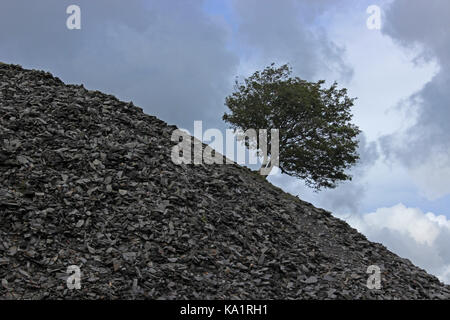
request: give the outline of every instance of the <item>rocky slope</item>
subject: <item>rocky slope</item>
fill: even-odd
[[[97,91],[89,91],[82,86],[66,85],[48,73],[23,69],[19,66],[0,64],[0,297],[7,299],[69,298],[82,299],[143,299],[335,299],[450,298],[450,288],[442,284],[434,277],[387,250],[384,246],[371,242],[345,223],[326,212],[283,192],[247,169],[236,165],[174,165],[170,157],[172,143],[169,138],[175,127],[146,114],[139,108]],[[382,269],[381,290],[369,290],[366,285],[368,265],[377,265]],[[80,290],[69,290],[66,285],[67,269],[71,265],[80,266],[82,274]]]

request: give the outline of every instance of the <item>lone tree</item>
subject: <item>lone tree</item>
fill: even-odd
[[[286,64],[276,69],[273,63],[262,71],[258,71],[240,83],[236,80],[233,93],[226,98],[225,104],[232,112],[223,114],[223,120],[231,125],[231,128],[245,131],[249,129],[279,129],[279,167],[282,173],[304,179],[307,185],[317,190],[324,188],[334,188],[339,181],[351,180],[351,176],[344,172],[359,159],[357,152],[358,143],[357,136],[360,132],[357,126],[351,123],[352,115],[349,110],[353,105],[355,98],[348,98],[346,88],[338,89],[336,81],[328,88],[323,87],[325,81],[309,82],[296,77],[291,77],[292,69]],[[267,153],[272,149],[268,138]],[[256,148],[261,149],[257,141]]]

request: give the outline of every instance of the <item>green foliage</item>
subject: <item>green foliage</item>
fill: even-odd
[[[227,97],[225,103],[231,112],[224,114],[223,119],[234,129],[241,129],[245,131],[249,129],[279,129],[280,142],[279,166],[282,172],[305,180],[307,185],[318,190],[322,188],[334,188],[339,181],[351,180],[351,176],[344,172],[359,159],[357,152],[358,143],[357,136],[360,132],[357,126],[350,123],[352,116],[350,109],[353,105],[355,98],[348,98],[346,88],[338,89],[336,81],[328,88],[324,87],[325,81],[309,82],[296,77],[291,77],[292,70],[287,64],[277,68],[272,64],[262,71],[258,71],[240,83],[236,80],[234,91],[231,95]],[[269,137],[268,152],[271,150]]]

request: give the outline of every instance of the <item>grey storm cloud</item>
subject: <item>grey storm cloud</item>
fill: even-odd
[[[384,16],[384,25],[383,32],[402,46],[416,53],[414,60],[419,63],[435,60],[440,68],[438,72],[425,86],[402,103],[402,108],[405,108],[416,117],[416,123],[402,133],[396,133],[382,137],[380,141],[383,150],[389,158],[395,158],[399,159],[408,166],[415,166],[426,160],[431,155],[439,153],[449,154],[450,146],[450,127],[448,123],[450,119],[450,97],[448,93],[450,89],[450,32],[450,21],[448,17],[450,10],[450,2],[445,0],[422,1],[418,0],[395,0],[387,9]]]
[[[224,98],[231,92],[234,78],[237,73],[242,51],[230,49],[230,43],[238,38],[244,51],[256,49],[262,50],[259,54],[267,64],[273,61],[290,62],[295,72],[304,78],[312,77],[318,70],[330,68],[336,70],[345,77],[351,74],[351,69],[342,61],[341,54],[343,49],[336,46],[316,24],[316,19],[331,2],[327,0],[315,1],[233,1],[231,8],[240,22],[238,28],[211,17],[203,9],[204,1],[184,0],[168,1],[71,0],[3,0],[0,5],[0,61],[20,64],[25,67],[48,70],[68,83],[83,83],[88,89],[99,90],[116,95],[120,99],[133,102],[143,108],[147,113],[155,115],[170,123],[192,130],[193,120],[204,120],[204,127],[226,128],[220,119],[225,110]],[[72,4],[80,5],[81,11],[81,30],[67,30],[66,25],[66,7]]]
[[[7,0],[0,3],[0,61],[21,64],[25,67],[43,69],[52,72],[66,82],[82,83],[89,89],[101,90],[115,95],[121,99],[131,101],[142,107],[147,113],[155,115],[168,122],[187,128],[196,120],[212,121],[221,118],[216,115],[223,112],[223,99],[232,86],[232,80],[239,62],[238,57],[226,48],[230,32],[222,25],[212,21],[202,9],[203,1],[122,1],[116,0],[76,1],[46,0],[39,1]],[[81,30],[67,30],[66,25],[66,7],[72,3],[81,7]]]
[[[319,17],[327,10],[331,10],[334,3],[328,0],[313,1],[297,0],[274,1],[270,0],[249,0],[245,1],[235,0],[233,2],[237,17],[239,32],[238,37],[239,42],[245,44],[247,50],[254,50],[264,63],[277,62],[282,63],[289,62],[295,71],[302,78],[309,80],[321,72],[333,71],[339,73],[339,78],[346,80],[351,78],[353,70],[347,65],[343,59],[344,48],[338,46],[328,37],[326,31],[320,27]]]
[[[142,107],[147,113],[155,115],[168,122],[192,130],[193,120],[204,120],[204,127],[226,128],[220,119],[225,110],[224,98],[231,92],[234,78],[237,74],[242,52],[230,49],[230,43],[238,38],[244,50],[263,49],[259,54],[267,64],[273,61],[290,62],[295,72],[304,78],[311,77],[323,68],[337,68],[341,74],[351,74],[351,70],[341,59],[341,48],[337,47],[316,24],[316,19],[331,1],[238,1],[232,2],[232,10],[240,22],[238,28],[211,17],[203,9],[204,1],[183,0],[175,1],[65,0],[3,0],[0,5],[0,61],[20,64],[25,67],[48,70],[68,83],[83,83],[88,89],[99,90],[116,95],[120,99],[133,102]],[[66,25],[66,9],[71,3],[81,7],[81,30],[67,30]]]

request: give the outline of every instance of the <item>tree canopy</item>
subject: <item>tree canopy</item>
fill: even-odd
[[[351,176],[346,172],[359,158],[357,153],[358,143],[357,136],[360,132],[357,126],[351,123],[352,117],[350,110],[356,100],[347,96],[347,88],[338,89],[336,81],[329,87],[325,87],[325,81],[310,82],[291,76],[293,70],[286,64],[278,68],[273,63],[262,71],[257,71],[241,83],[236,79],[234,92],[226,98],[225,104],[231,112],[223,114],[223,120],[233,128],[245,131],[249,129],[267,129],[269,133],[271,129],[279,129],[279,169],[284,173],[304,180],[307,185],[317,190],[324,188],[334,188],[339,181],[351,180]],[[269,137],[267,150],[271,150]]]

